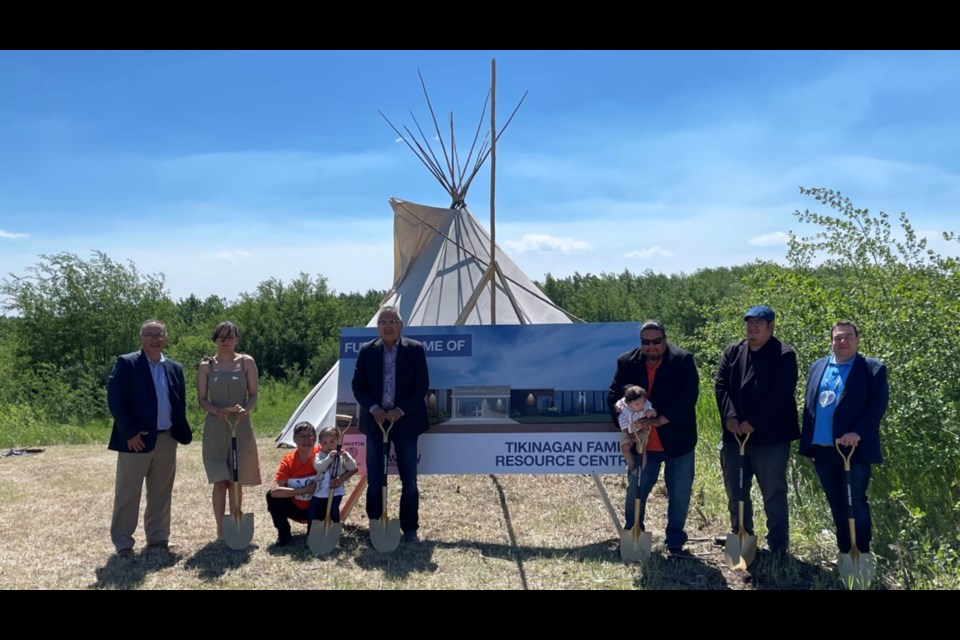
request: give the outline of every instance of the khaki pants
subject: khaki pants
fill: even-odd
[[[146,483],[147,495],[144,516],[144,525],[147,545],[169,541],[172,493],[176,469],[177,441],[173,438],[169,430],[159,432],[155,448],[149,453],[118,452],[114,506],[111,527],[111,539],[117,551],[134,548],[133,535],[137,528],[140,502],[144,482]]]

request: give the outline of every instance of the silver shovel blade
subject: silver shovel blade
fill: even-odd
[[[400,523],[399,520],[387,520],[385,523],[381,518],[370,523],[370,531],[371,541],[375,549],[381,553],[388,553],[394,551],[399,545],[401,537]]]
[[[316,520],[312,523],[308,541],[308,546],[312,553],[319,556],[329,554],[338,546],[339,540],[342,530],[342,524],[330,522],[329,524],[324,521]]]
[[[621,532],[620,541],[620,554],[622,559],[627,562],[637,562],[646,563],[650,558],[652,546],[652,536],[651,532],[642,531],[631,529],[626,529]]]
[[[253,538],[254,528],[254,516],[250,513],[245,513],[240,515],[239,520],[234,515],[224,515],[222,522],[222,529],[223,539],[229,548],[235,550],[244,550],[249,546]]]
[[[876,560],[873,553],[850,553],[848,554],[840,554],[838,558],[838,569],[844,586],[849,590],[864,590],[869,589],[874,577]]]

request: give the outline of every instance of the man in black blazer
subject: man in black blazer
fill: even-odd
[[[763,500],[767,524],[767,550],[779,555],[787,554],[789,542],[788,489],[786,474],[790,442],[799,438],[798,414],[795,393],[797,378],[797,358],[793,348],[774,337],[775,313],[770,307],[761,305],[748,309],[743,318],[747,338],[731,345],[725,350],[721,359],[715,384],[715,393],[722,429],[721,467],[728,499],[732,533],[738,532],[739,468],[739,447],[735,437],[749,437],[745,450],[743,477],[744,528],[749,535],[753,535],[753,509],[750,493],[752,478],[756,476]]]
[[[397,307],[385,306],[380,309],[377,319],[379,338],[363,344],[359,352],[352,381],[352,390],[360,407],[359,430],[366,435],[366,465],[367,477],[366,512],[371,521],[381,518],[383,503],[383,438],[380,426],[390,422],[395,423],[389,433],[396,458],[398,472],[402,487],[399,511],[400,524],[405,542],[417,542],[419,495],[417,484],[417,442],[419,435],[428,430],[429,422],[425,400],[429,387],[429,377],[425,352],[422,343],[401,336],[403,324]]]
[[[114,505],[111,527],[111,539],[119,555],[132,556],[143,486],[146,482],[147,500],[144,515],[147,548],[169,550],[172,490],[175,478],[177,443],[188,444],[192,441],[192,433],[186,418],[186,396],[183,370],[179,364],[165,357],[162,351],[167,342],[167,333],[164,323],[149,319],[140,327],[141,350],[118,357],[108,381],[108,403],[114,422],[108,448],[118,452]]]
[[[641,422],[641,426],[651,428],[647,446],[648,458],[644,473],[639,517],[642,528],[647,497],[658,477],[662,463],[668,499],[665,545],[671,553],[680,554],[687,539],[685,527],[694,479],[694,454],[697,441],[696,407],[699,391],[699,377],[693,357],[689,352],[668,343],[664,325],[657,320],[647,320],[640,327],[640,346],[619,356],[608,394],[608,405],[615,424],[621,407],[618,403],[627,384],[639,385],[645,389],[657,415]],[[628,474],[625,510],[626,528],[633,527],[636,480]],[[631,453],[637,454],[635,444]]]
[[[856,446],[851,459],[851,492],[857,547],[862,552],[869,552],[872,533],[872,526],[866,488],[871,474],[871,464],[883,462],[880,447],[880,423],[888,404],[888,387],[886,367],[881,361],[859,355],[859,330],[853,322],[845,320],[834,324],[831,330],[832,355],[816,361],[810,368],[806,387],[800,448],[801,454],[812,458],[830,507],[836,528],[836,537],[840,553],[849,553],[851,546],[848,523],[843,461],[834,444],[846,447]]]

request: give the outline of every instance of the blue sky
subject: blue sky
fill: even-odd
[[[908,213],[915,228],[947,254],[958,249],[937,239],[939,231],[960,229],[960,52],[0,52],[0,275],[24,273],[43,253],[104,251],[115,260],[132,260],[142,272],[164,272],[173,298],[214,294],[232,299],[272,276],[287,281],[302,272],[324,275],[338,292],[388,288],[392,281],[392,197],[438,206],[449,206],[449,197],[376,112],[380,109],[397,125],[430,124],[416,71],[421,69],[447,137],[447,116],[453,111],[462,154],[472,137],[490,81],[490,59],[497,59],[497,119],[501,125],[526,90],[529,95],[497,147],[497,241],[530,277],[624,271],[691,272],[701,267],[738,265],[760,259],[783,260],[787,230],[802,231],[791,212],[816,204],[799,194],[798,186],[837,188],[863,208]],[[489,224],[489,164],[476,179],[466,201],[483,224]]]

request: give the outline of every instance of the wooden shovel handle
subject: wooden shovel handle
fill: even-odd
[[[328,493],[327,500],[325,521],[328,526],[331,522],[332,509],[332,505],[334,494],[334,489],[332,485],[332,480],[337,477],[339,470],[340,458],[338,454],[329,469],[330,477],[330,481],[328,484]],[[338,443],[337,451],[340,452],[342,445]]]
[[[383,442],[386,443],[388,442],[388,434],[395,424],[396,423],[390,420],[385,420],[384,422],[378,425],[382,433],[383,437]],[[384,424],[389,424],[389,426],[384,427]]]
[[[744,434],[742,438],[737,434],[735,432],[733,435],[737,442],[739,446],[739,454],[741,457],[745,455],[745,448],[751,434],[749,433]]]
[[[237,489],[239,482],[238,455],[236,431],[236,427],[239,420],[234,418],[232,421],[229,413],[224,419],[230,428],[231,432],[231,463],[232,469],[231,508],[235,520],[239,526],[241,515],[239,504],[239,493]]]
[[[232,476],[232,480],[234,484],[238,483],[238,460],[237,445],[236,428],[238,420],[231,420],[230,416],[223,418],[230,428],[231,434],[231,454]]]
[[[739,446],[739,503],[740,514],[739,516],[741,540],[744,536],[743,517],[744,489],[744,468],[745,448],[751,434],[750,433],[744,434],[742,438],[736,432],[733,435]]]
[[[232,416],[236,416],[238,414],[228,414],[224,419],[231,431],[231,437],[236,437],[236,428],[239,422],[239,418],[232,418]]]
[[[636,442],[638,452],[641,456],[640,471],[642,472],[646,465],[647,459],[647,453],[646,449],[649,437],[649,429],[641,432],[634,432],[634,438]]]
[[[855,520],[853,512],[852,484],[851,477],[851,469],[850,462],[856,447],[856,444],[849,446],[849,454],[844,454],[838,441],[835,445],[838,452],[844,462],[844,472],[846,500],[846,507],[848,523],[851,541],[851,557],[859,557],[859,553],[856,546],[856,535]]]
[[[381,423],[379,426],[383,434],[383,457],[382,500],[383,502],[381,520],[385,527],[388,520],[387,516],[388,504],[388,497],[387,493],[388,481],[387,477],[388,473],[389,439],[388,434],[395,424],[393,421],[384,421],[389,422],[389,426],[385,427]]]
[[[835,446],[839,454],[844,462],[844,469],[846,473],[851,471],[850,463],[855,450],[857,445],[855,443],[849,447],[849,453],[845,456],[839,442],[835,442]]]

